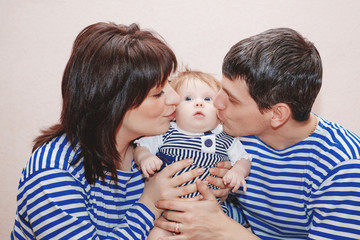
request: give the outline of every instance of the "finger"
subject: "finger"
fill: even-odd
[[[183,160],[177,161],[165,167],[161,172],[166,175],[166,176],[171,177],[177,172],[186,167],[192,164],[193,160],[191,159],[185,159]]]
[[[201,195],[203,196],[204,200],[216,200],[216,199],[213,193],[209,190],[208,185],[208,184],[198,179],[196,182],[197,188]]]
[[[178,211],[182,212],[186,210],[187,210],[189,204],[188,201],[183,198],[179,199],[165,200],[160,200],[155,203],[155,206],[160,209],[165,209],[173,211]]]
[[[193,193],[197,191],[197,187],[195,183],[191,184],[190,184],[176,188],[176,190],[178,193],[178,197],[185,196],[189,194]]]
[[[206,177],[206,181],[207,181],[211,184],[222,189],[223,188],[227,188],[227,185],[225,185],[222,178],[215,177],[209,176]]]
[[[227,173],[229,169],[224,168],[220,168],[214,167],[209,169],[211,170],[209,171],[210,173],[211,174],[218,177],[222,178]]]
[[[174,185],[174,186],[178,186],[190,181],[191,180],[200,175],[203,174],[204,170],[204,169],[201,168],[198,168],[188,171],[176,176],[171,180]]]
[[[154,161],[151,161],[149,164],[149,168],[154,171],[155,169],[156,171],[156,165]]]
[[[236,183],[232,190],[232,192],[235,192],[240,188],[241,184],[239,181],[238,183]]]
[[[148,172],[149,175],[153,175],[155,173],[152,168],[153,167],[149,167],[147,172]]]
[[[155,165],[156,165],[156,170],[160,170],[162,165],[163,165],[163,162],[160,160],[161,161],[157,161]]]
[[[199,201],[203,199],[203,196],[201,195],[197,195],[197,196],[189,198],[184,198],[184,201]]]
[[[228,185],[229,181],[228,180],[228,175],[226,175],[222,178],[223,180],[224,185]]]
[[[199,201],[203,199],[203,196],[202,195],[198,195],[194,197],[182,198],[180,198],[184,201],[190,202]],[[194,185],[196,186],[195,183]]]
[[[243,180],[242,185],[243,187],[243,191],[246,192],[247,190],[247,185],[245,180]]]
[[[161,228],[170,232],[172,232],[174,229],[173,224],[174,226],[174,222],[171,222],[163,218],[159,218],[154,222],[155,226]]]
[[[212,194],[216,197],[222,197],[227,196],[230,191],[230,188],[225,188],[227,189],[210,189]]]
[[[176,234],[172,236],[167,236],[159,237],[158,240],[183,240],[188,238],[184,238],[184,237],[180,232],[179,236],[178,234]]]
[[[171,222],[183,222],[184,220],[184,214],[183,212],[175,211],[171,211],[167,210],[163,212],[163,215],[165,219]]]
[[[143,175],[147,178],[149,178],[149,175],[145,167],[142,167],[142,169]]]
[[[238,183],[236,179],[236,178],[233,177],[230,182],[229,185],[230,187],[234,187],[238,184],[240,184],[240,180]]]
[[[216,168],[220,168],[231,169],[232,165],[231,167],[231,162],[229,161],[220,161],[222,162],[218,162],[216,166],[218,167]]]
[[[184,225],[180,223],[167,221],[161,220],[156,220],[155,222],[155,226],[159,228],[161,228],[169,232],[172,232],[177,231],[177,233],[182,233],[180,232],[184,230]],[[173,235],[171,236],[162,236],[159,238],[157,239],[162,240],[171,240],[184,239],[183,236],[177,235]],[[178,227],[175,226],[178,225]]]

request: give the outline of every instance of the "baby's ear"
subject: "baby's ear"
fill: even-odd
[[[288,104],[282,103],[278,103],[272,107],[272,112],[271,125],[273,128],[277,128],[281,126],[287,122],[291,115],[291,110]]]

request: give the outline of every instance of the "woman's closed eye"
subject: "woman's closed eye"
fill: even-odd
[[[159,93],[152,95],[157,98],[161,97],[164,93],[164,90],[161,90]]]

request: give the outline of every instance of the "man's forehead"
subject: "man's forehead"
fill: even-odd
[[[228,96],[239,100],[243,98],[244,97],[249,96],[249,90],[247,86],[246,81],[242,78],[232,80],[228,79],[230,78],[224,77],[222,79],[222,89]]]

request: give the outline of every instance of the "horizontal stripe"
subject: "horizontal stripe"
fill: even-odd
[[[252,163],[251,172],[247,179],[247,193],[238,192],[237,196],[242,211],[234,210],[234,205],[228,204],[229,215],[245,226],[243,219],[247,219],[252,229],[256,235],[263,239],[359,239],[360,235],[360,205],[360,137],[338,125],[321,118],[315,132],[312,135],[300,142],[288,148],[281,150],[276,150],[268,146],[255,136],[242,137],[241,140],[246,150],[252,157]],[[237,216],[241,213],[245,216]]]
[[[154,215],[146,206],[138,202],[144,188],[144,180],[140,171],[139,172],[133,164],[131,172],[118,171],[118,181],[116,185],[108,173],[104,181],[98,180],[91,187],[87,182],[84,175],[83,158],[74,165],[70,165],[78,156],[80,149],[74,151],[68,142],[65,135],[61,135],[38,149],[33,153],[23,171],[19,185],[17,200],[18,204],[17,213],[11,239],[141,239],[145,239],[149,231],[153,226]]]

